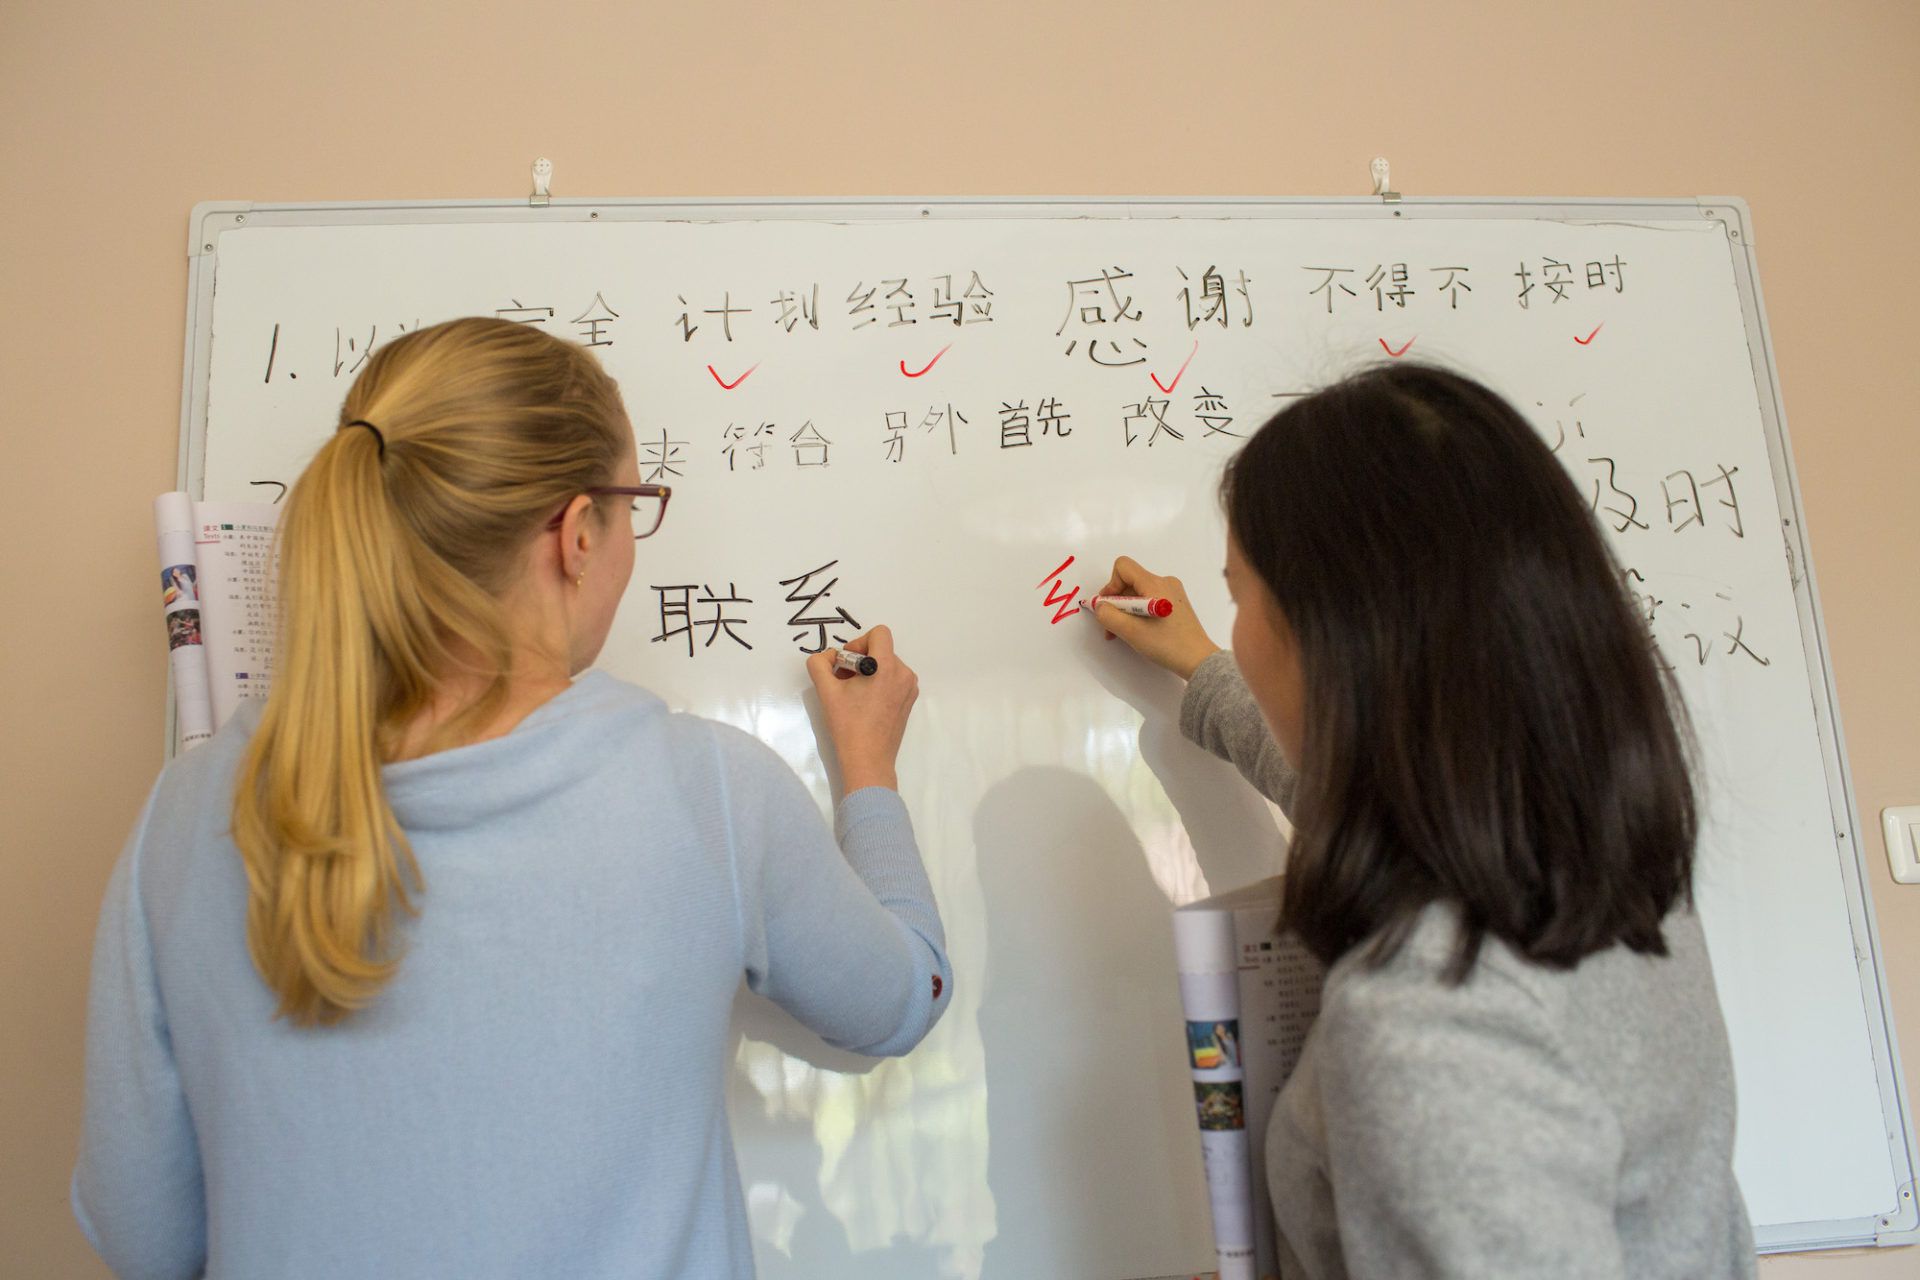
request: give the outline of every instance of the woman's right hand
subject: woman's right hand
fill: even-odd
[[[1145,658],[1187,680],[1207,657],[1221,650],[1207,634],[1194,611],[1180,579],[1152,574],[1128,556],[1117,559],[1108,583],[1099,590],[1098,595],[1127,595],[1165,598],[1173,604],[1172,614],[1164,618],[1138,618],[1104,603],[1095,608],[1095,616],[1103,627]]]
[[[873,676],[858,676],[836,670],[834,663],[839,651],[830,648],[807,659],[807,670],[820,699],[826,729],[839,763],[844,794],[874,785],[897,790],[896,759],[918,688],[917,675],[895,656],[890,630],[878,625],[845,645],[845,650],[873,657],[880,666]]]

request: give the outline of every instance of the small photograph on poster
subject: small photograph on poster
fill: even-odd
[[[1195,1082],[1195,1090],[1199,1127],[1203,1130],[1237,1130],[1245,1127],[1241,1084],[1237,1081],[1218,1083]]]
[[[1241,1065],[1238,1043],[1238,1020],[1191,1022],[1186,1023],[1192,1067],[1196,1070],[1238,1069]]]
[[[187,609],[166,614],[170,650],[189,645],[198,645],[202,643],[200,621],[200,612],[196,609]]]
[[[196,566],[189,564],[172,565],[162,571],[163,602],[168,609],[176,605],[197,604],[197,575]]]

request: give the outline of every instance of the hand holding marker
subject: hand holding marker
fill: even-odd
[[[1154,574],[1129,557],[1117,558],[1110,580],[1092,597],[1088,607],[1111,636],[1117,636],[1137,653],[1186,680],[1205,659],[1219,650],[1198,620],[1179,578]]]
[[[844,790],[848,793],[870,786],[897,788],[895,764],[910,712],[917,695],[917,675],[895,653],[890,629],[879,625],[836,650],[824,650],[807,658],[807,670],[819,699],[825,729],[838,758]]]

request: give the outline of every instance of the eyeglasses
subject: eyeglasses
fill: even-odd
[[[584,489],[582,493],[588,497],[628,496],[634,499],[632,503],[634,534],[635,539],[643,539],[655,533],[662,522],[672,490],[670,486],[653,484],[633,486],[597,486]],[[565,506],[547,522],[547,530],[558,529],[564,520]]]

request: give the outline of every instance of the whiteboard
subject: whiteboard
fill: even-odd
[[[744,998],[729,1097],[762,1276],[1141,1277],[1210,1269],[1212,1260],[1168,921],[1170,907],[1271,874],[1283,843],[1270,808],[1176,732],[1179,684],[1129,657],[1072,608],[1121,552],[1182,576],[1216,638],[1228,632],[1217,477],[1239,440],[1292,398],[1371,361],[1422,357],[1485,379],[1525,410],[1595,503],[1698,721],[1705,811],[1697,890],[1737,1066],[1739,1176],[1765,1249],[1911,1239],[1915,1163],[1819,614],[1755,270],[1749,219],[1740,201],[1361,201],[508,202],[310,206],[200,205],[193,219],[180,481],[214,499],[272,496],[321,442],[366,351],[402,330],[463,314],[503,314],[592,345],[626,390],[646,478],[675,486],[671,516],[641,554],[601,666],[768,741],[830,805],[805,702],[801,649],[885,621],[923,682],[899,773],[947,926],[956,984],[945,1020],[910,1058],[875,1065],[828,1049],[767,1003]]]

